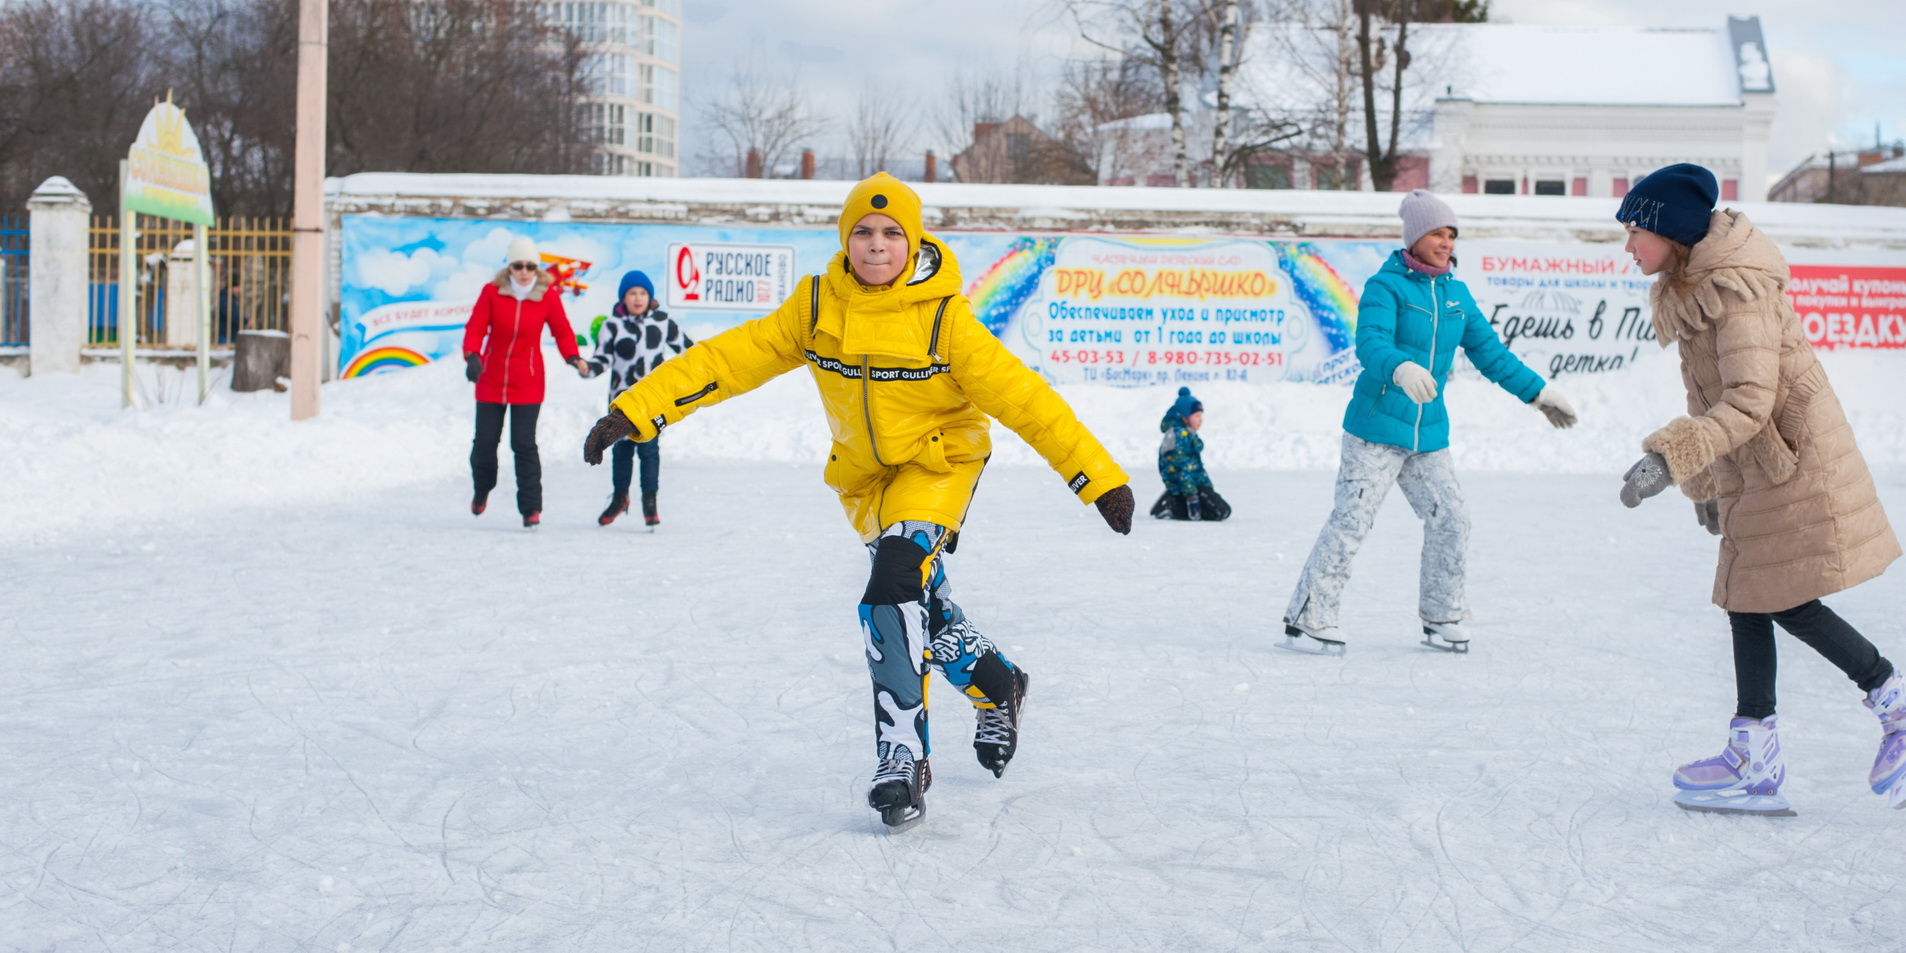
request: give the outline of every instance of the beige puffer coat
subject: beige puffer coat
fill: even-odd
[[[1677,341],[1691,416],[1678,418],[1644,440],[1644,447],[1665,457],[1672,478],[1692,500],[1718,498],[1723,532],[1712,601],[1731,612],[1783,611],[1878,576],[1901,552],[1840,404],[1785,295],[1790,270],[1774,243],[1738,211],[1714,211],[1706,237],[1693,247],[1686,269],[1695,286],[1685,298],[1670,290],[1666,275],[1652,289],[1653,323],[1663,346]]]

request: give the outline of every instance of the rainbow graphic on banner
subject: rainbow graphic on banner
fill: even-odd
[[[1022,237],[1014,241],[1006,253],[968,287],[967,295],[980,322],[997,336],[1001,334],[1015,313],[1037,289],[1041,278],[1054,264],[1055,256],[1062,239],[1057,237]]]
[[[350,362],[341,374],[341,379],[348,379],[386,371],[405,369],[430,363],[429,358],[412,350],[389,346],[384,346],[365,351]]]
[[[1323,257],[1317,246],[1309,242],[1270,242],[1277,255],[1280,268],[1289,276],[1294,293],[1311,314],[1327,340],[1333,354],[1354,348],[1359,295]]]

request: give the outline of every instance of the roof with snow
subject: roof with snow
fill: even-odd
[[[1579,27],[1500,24],[1417,24],[1410,30],[1411,69],[1404,75],[1413,88],[1405,109],[1427,110],[1433,98],[1454,98],[1497,104],[1658,106],[1734,106],[1742,103],[1743,92],[1772,92],[1774,84],[1757,18],[1744,18],[1713,29],[1665,29],[1634,27]],[[1334,81],[1336,33],[1322,28],[1262,28],[1251,35],[1242,69],[1245,94],[1274,109],[1313,109]]]
[[[1443,95],[1483,103],[1687,106],[1734,105],[1741,103],[1742,81],[1729,35],[1723,30],[1614,27],[1569,27],[1480,24],[1476,25],[1428,25],[1418,28],[1440,48],[1438,58],[1447,60],[1451,75]]]

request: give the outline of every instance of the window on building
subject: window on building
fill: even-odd
[[[1477,194],[1480,190],[1478,176],[1468,175],[1462,176],[1462,192],[1465,194]]]
[[[583,73],[589,88],[595,96],[633,96],[634,60],[630,55],[604,52],[592,54],[585,59]]]
[[[641,19],[642,28],[640,41],[637,45],[644,53],[667,62],[673,63],[678,61],[679,39],[679,27],[673,23],[656,17],[648,16]]]
[[[1511,195],[1516,193],[1515,181],[1511,179],[1489,179],[1484,182],[1483,192],[1486,194]]]
[[[1574,196],[1586,196],[1588,193],[1588,178],[1579,176],[1572,179],[1570,187],[1570,194]]]
[[[1620,198],[1625,197],[1629,190],[1629,179],[1626,177],[1615,177],[1612,182],[1612,188],[1611,190],[1613,197]]]
[[[1534,194],[1541,196],[1559,196],[1566,195],[1566,183],[1561,180],[1537,180],[1534,185]]]
[[[1292,167],[1287,163],[1255,162],[1246,165],[1244,169],[1244,183],[1246,188],[1257,189],[1292,189]]]
[[[655,9],[679,19],[681,14],[680,5],[680,0],[641,0],[643,6]]]
[[[642,101],[672,112],[678,110],[679,93],[677,73],[669,67],[650,64],[643,64],[639,67],[641,88],[639,96]]]
[[[581,42],[588,45],[630,45],[633,38],[631,29],[634,25],[634,12],[629,4],[612,0],[577,0],[549,4],[546,9],[550,23],[571,33]]]
[[[1738,201],[1739,185],[1738,180],[1730,179],[1722,180],[1721,187],[1721,199],[1724,201]]]
[[[674,159],[676,152],[676,120],[647,112],[638,114],[635,146],[638,151],[663,158]]]

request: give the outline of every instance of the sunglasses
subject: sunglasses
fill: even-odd
[[[509,267],[514,271],[534,271],[538,268],[537,264],[529,262],[512,262]]]

